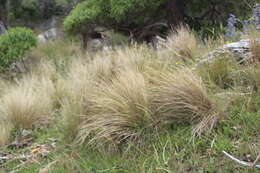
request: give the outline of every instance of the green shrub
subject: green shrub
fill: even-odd
[[[72,34],[80,34],[83,38],[84,46],[86,46],[86,42],[91,32],[97,26],[104,26],[107,28],[111,28],[122,33],[127,34],[132,34],[136,38],[143,39],[146,35],[145,30],[151,31],[151,28],[144,28],[165,18],[166,13],[162,11],[158,14],[157,10],[162,4],[166,2],[165,0],[111,0],[107,1],[103,0],[89,0],[81,3],[77,5],[75,9],[73,9],[70,15],[65,19],[64,23],[64,27],[66,32]]]
[[[65,31],[66,31],[70,33],[77,32],[81,31],[82,32],[88,28],[89,26],[87,25],[91,25],[91,21],[96,20],[97,20],[98,17],[101,16],[102,11],[100,3],[103,1],[97,0],[98,1],[92,0],[88,1],[86,1],[81,3],[73,10],[69,16],[65,19],[64,24]]]
[[[31,30],[24,28],[19,27],[8,30],[6,34],[2,35],[0,38],[0,70],[4,70],[10,66],[13,63],[18,60],[22,60],[24,58],[24,54],[31,48],[36,46],[37,42],[36,38]]]
[[[77,5],[77,6],[66,19],[64,22],[64,26],[66,31],[70,32],[87,31],[89,26],[95,24],[99,24],[107,26],[109,21],[111,25],[119,25],[124,24],[130,26],[131,24],[140,25],[144,25],[152,17],[156,10],[161,4],[165,2],[165,0],[141,0],[137,1],[129,0],[112,0],[108,1],[100,0],[89,0],[81,3]],[[137,14],[143,14],[141,15],[135,15]]]

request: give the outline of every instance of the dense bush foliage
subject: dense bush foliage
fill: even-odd
[[[216,34],[216,32],[224,32],[223,27],[221,28],[222,23],[226,23],[226,19],[231,12],[241,17],[242,19],[247,17],[249,12],[255,1],[246,2],[241,0],[237,1],[233,0],[222,1],[190,0],[176,0],[172,1],[162,0],[111,0],[107,1],[103,0],[89,0],[78,4],[76,8],[72,10],[71,14],[66,19],[64,23],[65,30],[70,33],[81,33],[88,34],[97,25],[115,29],[115,30],[131,36],[136,39],[145,40],[151,36],[157,35],[163,31],[165,31],[165,25],[168,24],[168,27],[174,28],[181,23],[188,23],[193,29],[201,31],[202,36],[206,36]]]
[[[77,3],[81,1],[82,0],[0,0],[0,20],[8,20],[9,24],[14,24],[19,21],[20,22],[25,22],[23,23],[32,22],[36,22],[40,21],[44,19],[47,19],[55,15],[66,15],[73,7]]]
[[[144,38],[148,35],[151,35],[165,30],[164,25],[153,25],[156,23],[168,23],[174,27],[177,23],[182,22],[188,23],[195,30],[200,31],[203,36],[211,35],[217,32],[223,32],[223,28],[221,28],[221,23],[226,23],[226,19],[230,13],[234,14],[241,19],[246,19],[250,10],[257,1],[258,0],[243,1],[245,0],[224,0],[226,1],[213,0],[209,1],[205,0],[138,0],[0,0],[0,20],[8,21],[11,25],[17,22],[31,23],[47,19],[56,15],[66,15],[79,3],[78,7],[74,8],[71,14],[65,22],[65,26],[66,30],[76,32],[89,30],[94,24],[109,26],[110,27],[126,34]]]
[[[19,27],[8,30],[6,34],[2,35],[0,38],[0,66],[1,70],[3,70],[11,65],[14,61],[22,59],[25,52],[29,50],[30,48],[35,47],[37,42],[36,38],[31,30],[24,28]]]
[[[138,27],[143,27],[153,23],[161,19],[166,17],[165,13],[160,13],[158,16],[157,9],[166,2],[163,0],[141,0],[137,1],[129,0],[112,0],[108,1],[100,0],[89,0],[81,3],[74,9],[64,22],[64,26],[66,31],[72,33],[80,32],[83,33],[89,32],[96,24],[104,26],[116,28],[117,30],[126,32],[130,31],[131,32]],[[138,32],[140,29],[137,29]]]

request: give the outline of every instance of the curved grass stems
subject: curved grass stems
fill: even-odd
[[[128,139],[135,140],[140,136],[145,129],[151,123],[152,119],[151,115],[149,111],[149,103],[147,90],[145,81],[143,77],[140,73],[130,70],[118,75],[113,82],[107,82],[101,83],[99,87],[92,94],[90,110],[90,115],[85,115],[85,119],[81,124],[79,133],[77,137],[77,142],[82,143],[88,139],[89,143],[96,143],[100,142],[109,141],[114,143],[119,144]]]
[[[232,160],[243,166],[251,167],[260,169],[260,165],[257,164],[257,163],[260,159],[260,155],[257,156],[257,158],[254,163],[250,163],[248,162],[242,161],[236,158],[228,153],[224,151],[221,152],[225,153],[223,154]]]
[[[111,80],[102,80],[93,84],[91,80],[96,79],[91,77],[81,84],[74,81],[80,85],[69,84],[76,87],[71,89],[72,94],[67,102],[64,102],[62,109],[62,114],[67,127],[76,135],[76,143],[81,144],[85,142],[90,144],[105,143],[111,143],[118,145],[128,140],[136,140],[144,133],[148,131],[152,132],[154,126],[163,128],[168,124],[172,124],[187,123],[195,125],[192,132],[194,137],[210,131],[214,128],[217,122],[224,116],[224,112],[219,108],[217,103],[212,100],[199,76],[188,69],[181,69],[176,71],[167,69],[161,70],[153,67],[145,69],[141,68],[144,72],[140,72],[135,68],[125,68],[122,72],[117,72]],[[81,92],[81,95],[76,94]],[[79,91],[77,87],[81,88]]]
[[[188,69],[182,69],[172,73],[166,73],[156,77],[154,80],[157,86],[153,88],[153,107],[156,107],[156,115],[160,117],[164,124],[182,123],[186,123],[197,124],[193,130],[193,135],[200,135],[205,132],[211,130],[215,126],[217,121],[222,117],[222,113],[217,107],[216,103],[211,100],[201,79],[195,73]]]
[[[32,128],[32,127],[47,121],[49,120],[52,108],[52,104],[51,100],[50,95],[46,92],[45,87],[40,87],[46,84],[46,85],[51,86],[48,80],[40,80],[31,76],[30,78],[26,78],[19,82],[17,86],[11,87],[3,96],[1,100],[1,105],[0,110],[3,117],[4,117],[13,124],[15,128]],[[49,93],[51,91],[48,89]]]
[[[191,31],[188,26],[182,25],[175,30],[177,31],[172,32],[165,42],[161,42],[161,47],[166,48],[167,50],[172,52],[175,56],[179,57],[185,62],[193,60],[198,57],[200,56],[200,50],[198,46],[198,41],[194,33],[194,32]]]

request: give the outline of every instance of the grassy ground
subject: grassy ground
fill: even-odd
[[[38,170],[47,167],[49,163],[54,163],[49,170],[49,172],[123,172],[178,172],[258,172],[254,170],[240,166],[223,156],[222,150],[224,150],[241,159],[241,160],[254,161],[259,151],[260,141],[260,137],[259,133],[260,129],[259,124],[260,112],[250,113],[246,111],[237,109],[233,111],[227,120],[221,122],[213,134],[205,136],[194,141],[191,140],[190,127],[184,126],[179,126],[173,127],[163,134],[151,136],[147,139],[146,143],[140,144],[143,146],[137,147],[133,144],[129,146],[127,150],[121,151],[110,151],[109,153],[99,148],[91,148],[87,146],[71,146],[63,141],[61,136],[59,136],[59,129],[53,127],[47,130],[39,130],[32,135],[34,135],[35,143],[42,144],[49,138],[58,139],[57,147],[45,158],[41,158],[36,161],[28,161],[26,164],[16,168],[20,172],[38,172]],[[13,170],[17,165],[21,165],[20,159],[3,165],[2,172],[8,172]],[[10,150],[11,153],[23,152],[26,153],[30,152],[27,148],[18,150]]]
[[[260,143],[260,75],[258,59],[258,46],[254,44],[252,48],[254,55],[253,59],[246,64],[238,65],[230,54],[223,55],[210,64],[203,64],[194,69],[196,60],[219,45],[223,44],[223,38],[216,41],[208,40],[204,43],[196,38],[191,31],[181,28],[178,34],[174,34],[165,42],[160,44],[160,50],[156,51],[143,45],[116,48],[107,52],[86,53],[81,50],[77,44],[73,43],[58,42],[39,46],[28,55],[33,60],[34,64],[28,64],[28,73],[16,75],[13,80],[1,80],[1,97],[0,118],[1,122],[0,141],[0,172],[21,172],[28,173],[32,172],[75,173],[91,172],[95,173],[108,172],[114,173],[125,172],[133,173],[196,172],[214,173],[231,172],[259,172],[259,170],[241,166],[227,158],[221,151],[226,151],[237,158],[249,162],[253,162],[259,153]]]

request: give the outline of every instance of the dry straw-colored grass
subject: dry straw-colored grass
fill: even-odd
[[[80,60],[75,60],[77,61],[73,61],[70,67],[68,74],[65,78],[60,80],[60,85],[62,85],[64,89],[63,94],[63,96],[61,100],[61,112],[64,128],[64,132],[67,137],[74,138],[78,132],[78,128],[80,123],[80,116],[86,113],[86,108],[88,97],[88,96],[92,91],[92,90],[95,85],[95,81],[93,81],[93,75],[91,75],[90,70],[88,67],[88,63],[86,61]]]
[[[197,39],[194,33],[186,26],[182,25],[175,31],[173,31],[167,39],[166,42],[164,42],[162,46],[166,48],[166,49],[182,59],[182,60],[186,62],[187,61],[193,60],[198,57],[200,53],[198,40]]]
[[[178,64],[180,57],[187,61],[198,57],[198,42],[193,32],[183,26],[164,43],[163,53],[151,49],[144,45],[135,45],[128,47],[123,47],[106,52],[98,52],[94,54],[73,53],[74,47],[66,53],[66,57],[70,57],[66,65],[62,64],[61,54],[56,52],[62,51],[59,45],[54,44],[54,48],[48,47],[42,47],[33,54],[42,53],[41,57],[49,57],[49,59],[42,59],[34,70],[30,70],[32,74],[19,81],[17,85],[8,88],[3,95],[0,108],[1,116],[6,118],[15,128],[31,128],[49,120],[54,107],[59,111],[64,134],[72,139],[77,143],[103,144],[108,142],[117,145],[121,144],[129,140],[138,140],[143,135],[168,126],[166,124],[187,123],[195,125],[193,133],[199,135],[212,129],[223,114],[217,104],[211,99],[203,82],[193,71],[185,69],[177,70],[185,64]],[[57,65],[65,65],[61,68]],[[58,59],[54,60],[57,55]]]
[[[143,75],[133,70],[128,70],[120,74],[111,82],[104,82],[100,84],[98,88],[93,91],[90,102],[90,110],[89,115],[85,115],[84,120],[81,125],[77,140],[82,143],[87,139],[91,142],[97,143],[100,142],[110,142],[118,144],[126,140],[130,139],[134,140],[138,138],[142,133],[151,121],[151,116],[149,110],[149,103],[147,87]]]
[[[15,86],[10,87],[3,96],[1,100],[1,104],[0,109],[2,116],[11,122],[15,128],[32,128],[34,125],[37,126],[37,123],[42,123],[49,119],[50,117],[52,105],[51,104],[51,100],[48,94],[47,95],[47,90],[42,90],[42,85],[46,84],[44,80],[39,81],[39,79],[33,77],[29,77],[22,80]]]
[[[258,40],[253,39],[251,40],[251,44],[250,48],[252,53],[252,62],[255,63],[260,63],[260,41]]]
[[[0,122],[1,120],[0,127],[0,147],[6,145],[9,141],[9,140],[11,133],[12,126],[11,126],[9,122],[4,119],[3,120],[0,116]]]
[[[249,60],[251,64],[252,63],[260,63],[260,39],[259,41],[260,35],[260,31],[258,30],[254,27],[250,27],[247,32],[243,37],[243,38],[251,40],[250,41],[250,50],[252,54],[252,58]]]
[[[118,97],[123,94],[129,92],[128,90],[131,85],[131,92],[139,92],[141,98],[142,96],[142,86],[139,82],[141,78],[145,78],[151,74],[154,69],[166,71],[170,66],[166,59],[157,58],[157,55],[146,46],[142,45],[140,46],[135,46],[127,48],[120,48],[114,51],[109,52],[99,53],[92,59],[88,58],[74,60],[71,65],[67,76],[63,81],[63,86],[64,84],[66,94],[62,102],[61,112],[67,135],[70,136],[75,136],[80,128],[80,134],[78,134],[78,141],[83,141],[88,138],[92,131],[97,131],[97,129],[88,130],[89,127],[102,128],[99,126],[95,126],[95,123],[101,123],[101,111],[108,111],[103,113],[111,117],[108,107],[110,106],[110,109],[117,109],[113,98],[108,101],[113,103],[103,103],[105,99],[109,99],[106,97],[111,97],[113,96],[107,93],[112,93]],[[95,135],[92,141],[97,141],[106,138],[108,140],[109,130],[106,130],[108,134],[104,135]],[[129,111],[134,106],[126,105],[129,102],[126,100],[132,98],[125,98],[123,111]],[[82,128],[82,125],[78,125],[82,121],[82,117],[84,117],[86,127]],[[88,124],[90,115],[93,115],[92,120],[93,125]],[[103,126],[107,118],[104,115],[102,118]],[[116,140],[120,142],[121,138],[115,136]],[[104,127],[105,130],[110,127]],[[107,104],[107,108],[103,106]],[[135,80],[137,81],[135,85]]]
[[[102,53],[97,53],[94,58],[76,59],[72,62],[67,75],[60,84],[65,88],[61,105],[61,112],[66,136],[76,136],[76,143],[82,143],[87,142],[92,144],[108,142],[118,144],[128,140],[137,140],[144,132],[153,131],[153,127],[164,128],[165,124],[184,123],[182,122],[195,124],[194,134],[201,134],[212,129],[220,118],[222,114],[215,102],[211,100],[201,79],[193,72],[189,70],[184,70],[176,71],[176,60],[172,57],[167,58],[149,49],[145,46],[136,47],[135,46],[128,48],[122,48],[114,51]]]
[[[170,73],[165,73],[160,75],[159,78],[154,80],[156,83],[156,87],[153,88],[153,107],[156,107],[156,113],[160,118],[163,124],[186,123],[197,124],[193,131],[194,135],[200,135],[204,132],[211,130],[216,124],[217,120],[221,117],[221,113],[218,109],[216,105],[210,98],[207,92],[207,90],[200,77],[190,70],[186,69],[183,69],[178,71]]]
[[[205,132],[209,132],[216,124],[219,119],[223,117],[223,112],[219,109],[217,104],[211,99],[201,79],[193,72],[186,69],[178,71],[162,71],[157,73],[154,71],[153,75],[147,75],[136,70],[136,68],[130,68],[116,74],[113,80],[106,80],[101,82],[89,91],[86,99],[63,103],[63,113],[70,128],[77,135],[76,139],[77,143],[83,143],[87,141],[90,143],[100,143],[109,142],[117,145],[127,140],[136,140],[144,133],[148,131],[151,132],[154,126],[164,128],[166,124],[190,123],[195,125],[193,132],[194,135],[200,135]]]
[[[106,57],[112,55],[103,53],[102,55],[102,57],[101,53],[92,60],[87,57],[84,59],[77,59],[73,60],[69,68],[67,76],[59,81],[59,84],[64,88],[63,93],[63,97],[61,100],[61,112],[63,119],[63,123],[65,130],[65,136],[75,137],[77,135],[80,122],[80,117],[87,114],[89,110],[88,111],[89,98],[91,93],[94,92],[97,86],[101,82],[106,81],[110,81],[114,78],[116,71],[119,71],[119,62],[115,62],[113,57]]]

